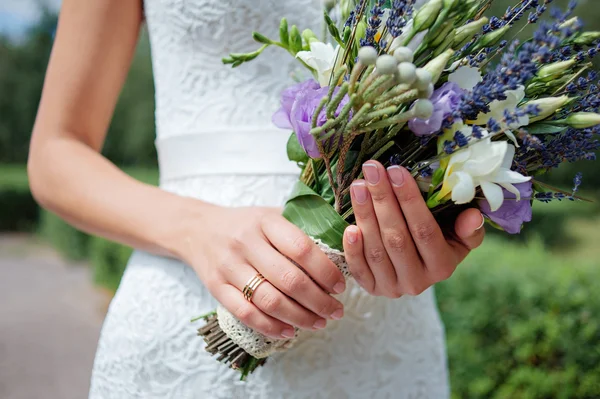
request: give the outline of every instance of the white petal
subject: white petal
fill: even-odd
[[[423,31],[418,33],[414,36],[414,38],[405,46],[407,47],[414,51],[416,51],[422,43],[429,30],[427,29]]]
[[[325,60],[329,62],[335,55],[335,51],[333,47],[330,43],[325,43],[314,41],[310,43],[311,52],[313,53],[314,57],[321,60]]]
[[[516,199],[518,202],[521,198],[521,195],[519,190],[511,184],[509,183],[500,183],[500,185],[508,191],[516,195]]]
[[[491,211],[495,211],[499,209],[504,201],[504,197],[503,192],[501,187],[495,184],[488,182],[481,182],[481,186],[484,195],[488,202],[489,202]]]
[[[461,66],[456,71],[449,75],[448,80],[450,82],[456,83],[462,90],[472,91],[477,84],[482,81],[482,76],[478,68],[471,67],[467,66]]]
[[[531,180],[531,176],[523,176],[517,172],[501,168],[497,172],[494,176],[486,177],[486,180],[492,181],[496,183],[523,183]]]
[[[466,173],[460,172],[455,172],[450,177],[450,182],[453,187],[452,192],[452,200],[457,204],[463,204],[468,203],[472,201],[475,195],[475,185],[473,180],[471,176]]]
[[[508,144],[507,147],[502,164],[502,168],[509,169],[511,168],[513,161],[513,160],[515,153],[515,146]]]
[[[484,146],[484,142],[476,143],[473,147],[474,156],[464,163],[463,170],[473,176],[483,176],[493,174],[501,167],[507,147],[507,143],[503,141],[498,142],[494,142]]]
[[[516,137],[513,132],[509,130],[505,130],[504,133],[514,144],[515,146],[519,147],[518,141],[517,141]]]

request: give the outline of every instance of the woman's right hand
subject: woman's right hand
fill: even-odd
[[[204,212],[200,220],[191,218],[194,225],[185,240],[184,261],[192,266],[212,295],[241,322],[264,335],[279,339],[294,337],[294,326],[302,329],[315,330],[325,327],[327,319],[340,319],[343,315],[343,305],[328,293],[342,293],[345,288],[345,281],[341,272],[306,234],[283,217],[279,208],[234,208],[214,207],[212,211]],[[251,303],[244,298],[242,291],[247,282],[259,272],[267,279],[255,290]],[[292,263],[289,258],[300,265],[302,269]]]

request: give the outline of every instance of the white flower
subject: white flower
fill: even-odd
[[[411,18],[406,24],[403,29],[403,33],[401,34],[393,40],[390,46],[390,53],[394,50],[399,47],[406,47],[410,48],[414,52],[422,43],[424,38],[428,32],[428,30],[425,30],[416,34],[410,41],[409,43],[405,43],[409,36],[412,32],[413,25],[413,21]]]
[[[505,91],[506,100],[494,100],[489,104],[490,110],[487,114],[480,113],[473,124],[483,126],[487,125],[490,119],[492,118],[499,123],[505,135],[508,137],[518,146],[516,138],[512,132],[508,129],[515,129],[529,124],[529,117],[526,115],[519,117],[515,123],[508,124],[504,121],[505,117],[504,114],[505,110],[512,112],[516,111],[520,102],[525,98],[525,88],[522,86],[518,86],[517,90],[509,90]]]
[[[301,51],[296,54],[296,57],[300,59],[310,67],[314,69],[317,74],[317,79],[322,88],[329,85],[330,78],[333,73],[337,55],[340,49],[339,45],[334,49],[330,43],[324,43],[322,42],[314,41],[310,43],[310,51]]]
[[[478,68],[466,66],[461,66],[448,76],[448,81],[456,84],[462,89],[468,91],[472,91],[477,84],[482,81],[482,77],[481,73]]]
[[[484,196],[488,201],[492,211],[498,210],[504,201],[503,188],[516,195],[516,199],[520,200],[520,191],[512,185],[528,181],[532,179],[510,170],[516,147],[505,141],[492,141],[489,136],[453,154],[450,158],[445,174],[443,185],[439,195],[441,199],[451,193],[451,200],[457,204],[465,204],[470,202],[474,199],[477,187],[481,186]],[[473,128],[466,127],[462,130],[468,134]],[[484,137],[489,135],[485,130]]]

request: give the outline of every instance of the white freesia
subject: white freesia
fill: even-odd
[[[520,200],[520,192],[513,184],[526,182],[532,179],[510,170],[515,152],[515,147],[506,141],[492,141],[488,132],[483,131],[484,138],[451,155],[445,174],[442,188],[439,195],[441,199],[451,194],[451,200],[457,204],[465,204],[470,202],[474,199],[477,187],[481,187],[484,195],[490,205],[492,211],[499,209],[504,200],[503,188],[516,195],[517,200]],[[472,128],[467,126],[460,131],[470,135]]]
[[[301,51],[296,54],[296,57],[300,59],[310,67],[316,71],[317,75],[317,79],[321,87],[324,87],[329,85],[330,78],[334,70],[336,60],[336,56],[340,49],[339,45],[335,48],[329,43],[318,42],[317,40],[310,43],[310,51]]]
[[[448,76],[448,81],[456,84],[462,89],[468,91],[472,91],[476,85],[482,81],[482,75],[478,68],[467,66],[461,66]]]
[[[407,21],[407,22],[404,28],[402,29],[403,33],[401,34],[393,40],[390,46],[390,53],[394,50],[399,47],[406,47],[410,48],[414,52],[422,43],[424,38],[428,32],[428,30],[425,30],[416,34],[409,42],[405,44],[405,43],[412,31],[413,25],[413,20],[411,19]]]

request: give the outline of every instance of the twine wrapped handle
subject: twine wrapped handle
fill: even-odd
[[[293,346],[297,339],[299,330],[295,328],[295,337],[288,339],[275,339],[267,337],[253,330],[245,325],[226,309],[219,305],[216,311],[203,317],[206,324],[198,330],[198,335],[203,337],[206,344],[205,349],[213,355],[218,355],[217,360],[229,365],[233,369],[242,371],[242,381],[257,368],[263,365],[271,354],[280,351],[284,351]],[[338,268],[347,280],[351,276],[343,253],[330,247],[318,240],[312,239],[318,246]]]

